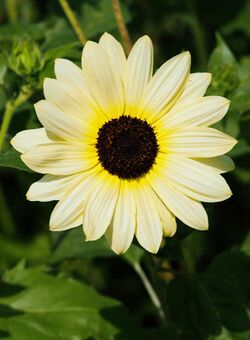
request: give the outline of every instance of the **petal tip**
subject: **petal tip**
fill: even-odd
[[[157,254],[160,248],[161,242],[157,242],[157,244],[153,244],[147,245],[145,248],[145,245],[142,245],[142,247],[148,251],[153,254]]]
[[[110,33],[106,32],[104,32],[101,36],[99,40],[100,41],[104,39],[115,39]]]
[[[96,236],[94,232],[86,233],[85,231],[85,241],[89,242],[90,241],[94,241],[100,238],[99,236]]]
[[[117,255],[121,255],[125,253],[128,249],[128,247],[124,248],[119,246],[118,244],[118,246],[114,245],[112,245],[111,248],[113,252]]]
[[[179,56],[183,58],[188,60],[188,62],[191,58],[191,53],[189,51],[185,51],[181,53],[180,54]]]
[[[49,226],[49,230],[52,231],[57,231],[58,226],[50,221]]]
[[[206,74],[208,79],[211,81],[212,79],[212,73],[208,72]]]
[[[65,59],[61,58],[56,58],[54,62],[54,67],[55,71],[62,65],[60,64],[64,64],[65,63]]]
[[[30,201],[32,201],[29,191],[28,189],[28,192],[26,194],[26,199]]]
[[[17,150],[18,150],[16,146],[17,146],[16,135],[10,140],[10,143],[12,146],[13,147]]]

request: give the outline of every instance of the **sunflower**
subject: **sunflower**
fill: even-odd
[[[215,202],[224,200],[231,196],[231,191],[221,174],[233,168],[233,163],[229,157],[223,155],[235,145],[235,139],[213,128],[209,127],[223,118],[229,108],[229,100],[219,96],[204,96],[211,79],[210,73],[190,73],[190,52],[182,53],[167,61],[153,74],[153,47],[149,36],[143,36],[136,42],[127,59],[119,42],[109,34],[105,33],[100,39],[99,44],[89,40],[83,48],[81,69],[67,59],[55,59],[55,79],[45,78],[44,83],[44,99],[35,104],[36,114],[43,127],[19,132],[12,140],[12,145],[20,152],[23,162],[31,169],[45,175],[28,189],[27,198],[32,201],[47,201],[58,200],[50,219],[50,230],[59,231],[77,227],[82,224],[87,240],[96,240],[105,234],[112,250],[118,254],[124,253],[132,243],[134,235],[142,247],[155,254],[159,249],[163,236],[172,237],[176,231],[176,217],[190,227],[200,230],[208,230],[208,218],[205,210],[200,202]]]

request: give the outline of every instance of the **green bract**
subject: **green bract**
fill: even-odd
[[[44,64],[40,50],[37,44],[29,39],[25,39],[22,41],[18,42],[13,45],[10,55],[8,59],[9,66],[17,75],[22,76],[30,76],[38,73],[42,68]]]

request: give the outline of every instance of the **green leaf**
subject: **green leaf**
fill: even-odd
[[[76,258],[84,258],[88,259],[96,257],[105,257],[116,256],[110,249],[107,244],[106,240],[103,237],[99,240],[86,242],[84,236],[82,228],[78,227],[71,230],[60,233],[54,243],[54,249],[52,253],[52,256],[50,260],[53,263],[55,263],[65,259]]]
[[[94,37],[106,31],[110,31],[115,30],[117,26],[112,6],[112,1],[101,0],[94,3],[83,2],[82,9],[79,22],[83,23],[82,24],[82,28],[88,38]],[[123,4],[122,9],[123,13],[125,22],[129,22],[131,18],[128,8]]]
[[[66,44],[74,43],[78,40],[70,26],[67,22],[65,18],[61,18],[55,16],[51,18],[46,22],[46,26],[44,30],[44,36],[45,40],[43,45],[43,49],[46,51],[47,50],[56,48],[62,46]]]
[[[240,248],[242,252],[246,255],[250,257],[250,233],[249,231],[244,241],[241,246],[241,248]]]
[[[3,167],[7,167],[14,168],[25,171],[30,172],[32,172],[22,161],[20,157],[20,153],[13,149],[13,148],[1,153],[0,154],[0,166]]]
[[[208,68],[212,75],[212,81],[211,85],[209,89],[209,94],[224,95],[233,90],[237,87],[239,81],[238,76],[238,70],[236,61],[234,56],[224,41],[218,33],[216,36],[217,43],[216,47],[212,53],[210,57]]]
[[[215,336],[211,336],[207,339],[210,340],[248,340],[250,337],[250,331],[243,332],[239,333],[229,332],[227,329],[223,328],[220,334]]]
[[[250,322],[247,309],[250,297],[250,258],[240,251],[224,252],[216,257],[205,273],[195,275],[191,277],[178,277],[171,281],[168,288],[166,301],[168,302],[168,317],[178,331],[196,333],[194,339],[227,339],[231,339],[222,336],[228,333],[234,340],[236,335],[248,334],[250,327]]]
[[[8,339],[13,340],[36,339],[36,340],[53,339],[57,340],[80,339],[86,339],[91,338],[103,340],[108,339],[124,339],[137,338],[136,328],[127,311],[119,302],[107,297],[102,296],[93,289],[84,284],[80,283],[76,281],[52,276],[44,273],[39,269],[25,269],[22,264],[5,273],[3,280],[0,284],[0,331],[3,333],[8,333]]]
[[[196,271],[197,263],[208,248],[209,247],[207,239],[204,233],[202,233],[192,232],[180,242],[181,244],[181,248],[183,255],[184,260],[185,258],[185,264],[189,273],[193,273]]]
[[[228,155],[231,157],[239,157],[247,155],[250,153],[250,146],[245,139],[239,137],[238,142],[234,148],[230,151]]]
[[[76,42],[71,43],[62,45],[49,49],[44,53],[44,57],[46,61],[51,60],[53,60],[57,58],[67,58],[76,59],[80,60],[81,56],[81,52],[79,50],[80,43]]]
[[[242,114],[243,113],[249,110],[250,110],[250,98],[249,94],[250,90],[250,57],[248,56],[249,57],[244,57],[240,62],[238,66],[239,83],[237,87],[233,93],[232,94],[230,99],[231,99],[236,111]]]
[[[0,55],[0,85],[3,85],[4,83],[4,78],[7,71],[7,62],[6,58],[1,52]]]
[[[50,248],[49,239],[47,235],[43,234],[39,234],[29,242],[20,241],[20,239],[15,238],[8,236],[1,235],[0,242],[0,270],[6,269],[6,267],[12,265],[18,261],[22,258],[26,259],[27,263],[34,265],[35,264],[37,265],[45,262],[48,260],[50,253]]]
[[[178,330],[179,331],[184,332],[193,331],[200,336],[196,338],[201,338],[201,335],[219,333],[220,331],[220,317],[217,312],[215,307],[203,286],[197,279],[177,278],[170,282],[167,292],[166,302],[168,300],[168,316]]]

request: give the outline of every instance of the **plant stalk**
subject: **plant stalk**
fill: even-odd
[[[4,143],[5,138],[9,128],[14,111],[21,105],[32,95],[33,91],[30,87],[24,86],[21,90],[17,98],[13,100],[9,100],[6,105],[6,107],[3,118],[2,124],[0,130],[0,152],[2,151]]]
[[[77,19],[70,6],[67,0],[58,0],[67,18],[71,25],[79,40],[82,44],[83,45],[85,44],[87,40],[85,35],[79,24]]]
[[[132,45],[131,40],[127,29],[119,0],[112,0],[113,9],[115,17],[120,34],[123,41],[126,52],[127,52],[128,55],[130,51],[132,47]]]
[[[166,326],[167,324],[166,316],[164,310],[163,310],[161,302],[152,285],[139,263],[135,263],[134,266],[134,268],[137,273],[141,279],[146,290],[153,304],[156,308],[157,310],[163,325]]]

